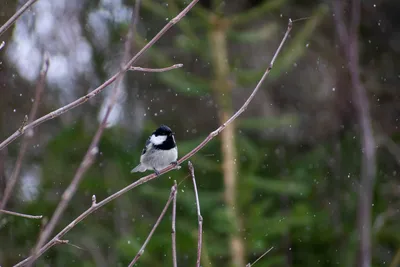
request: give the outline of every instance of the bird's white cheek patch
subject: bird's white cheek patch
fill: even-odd
[[[158,145],[162,144],[167,138],[168,137],[164,135],[158,136],[152,135],[150,140],[153,144]]]

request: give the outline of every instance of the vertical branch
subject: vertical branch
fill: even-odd
[[[200,267],[201,254],[202,246],[202,236],[203,232],[202,231],[203,219],[201,215],[200,208],[200,204],[199,200],[197,187],[195,177],[193,164],[189,161],[188,164],[194,187],[195,196],[196,200],[197,213],[198,219],[198,243],[197,254],[196,267]]]
[[[359,52],[358,34],[360,21],[360,0],[353,0],[350,25],[350,28],[347,32],[343,15],[343,11],[340,0],[333,1],[333,7],[335,12],[336,26],[340,40],[342,44],[351,78],[351,83],[353,88],[352,95],[356,110],[361,134],[362,159],[361,168],[361,178],[359,192],[358,224],[359,238],[360,267],[371,267],[371,230],[372,202],[376,171],[376,143],[373,134],[369,103],[366,89],[360,79]],[[348,33],[344,37],[343,33]]]
[[[232,259],[233,266],[237,267],[241,267],[245,265],[245,248],[239,230],[242,224],[238,215],[236,190],[237,186],[237,166],[235,163],[236,156],[235,141],[235,123],[233,122],[221,133],[221,147],[223,158],[222,164],[224,181],[224,198],[228,212],[229,219],[233,224],[234,231],[231,236],[230,245],[230,252]],[[214,95],[216,96],[219,108],[219,120],[221,124],[229,119],[233,115],[232,102],[232,86],[229,80],[228,45],[227,44],[227,33],[230,22],[226,19],[222,18],[213,17],[211,23],[210,43],[215,79],[213,87]]]
[[[0,27],[0,36],[20,17],[30,6],[34,4],[37,0],[29,0],[7,21],[4,25]]]
[[[178,191],[176,189],[176,191],[173,198],[173,202],[172,219],[172,230],[171,234],[172,238],[172,251],[173,267],[177,267],[177,260],[176,241],[176,205],[177,195]],[[175,179],[174,184],[175,188],[177,188],[177,183]]]
[[[0,209],[4,209],[17,182],[20,172],[23,160],[28,146],[30,141],[33,136],[33,129],[30,129],[28,133],[23,138],[17,159],[14,169],[10,178],[6,185],[5,191],[0,204]],[[23,122],[19,130],[23,131],[25,124],[32,122],[35,118],[40,102],[42,94],[44,90],[46,77],[49,66],[49,57],[46,52],[44,55],[42,67],[39,76],[39,78],[36,85],[34,101],[33,105],[30,111],[29,116],[25,116],[24,122]]]
[[[166,212],[171,202],[175,197],[177,190],[177,185],[175,182],[174,186],[172,186],[170,195],[165,206],[160,215],[149,234],[139,251],[129,265],[129,267],[132,267],[139,259],[144,252],[145,249],[150,240],[156,229],[160,223]]]
[[[73,180],[63,194],[61,200],[56,209],[50,221],[41,234],[33,250],[31,259],[27,265],[30,266],[36,258],[39,251],[48,239],[60,218],[64,212],[77,189],[79,184],[82,179],[84,174],[91,166],[98,151],[98,144],[106,126],[110,114],[119,95],[120,89],[120,84],[122,81],[125,73],[123,70],[130,57],[134,34],[136,25],[138,21],[138,15],[140,4],[140,0],[136,0],[135,4],[135,8],[132,12],[131,21],[124,47],[124,52],[122,61],[120,66],[120,70],[113,87],[111,98],[104,116],[80,165],[74,176]]]

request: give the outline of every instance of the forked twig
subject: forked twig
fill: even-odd
[[[269,249],[260,256],[252,263],[249,263],[245,266],[248,267],[254,266],[254,264],[258,262],[260,260],[274,248],[275,247],[272,247]]]
[[[196,267],[200,267],[201,256],[202,242],[202,231],[203,219],[201,215],[200,208],[200,204],[199,200],[197,187],[195,177],[193,164],[189,160],[188,164],[194,187],[195,196],[196,200],[197,213],[198,219],[198,241],[197,254]]]
[[[0,209],[5,209],[7,203],[16,184],[18,180],[23,160],[31,138],[33,136],[33,132],[24,136],[21,145],[15,165],[14,169],[4,191],[4,193],[0,203]],[[42,94],[44,90],[45,85],[45,81],[50,62],[49,57],[45,52],[42,66],[36,86],[35,93],[34,102],[30,111],[29,116],[25,116],[23,123],[18,131],[21,132],[23,131],[26,124],[33,121],[36,116]]]
[[[53,119],[74,108],[84,103],[104,90],[108,86],[114,82],[118,78],[120,74],[125,72],[129,70],[130,68],[142,55],[145,52],[152,46],[174,25],[180,21],[199,0],[192,0],[184,10],[166,24],[153,39],[152,39],[134,56],[123,67],[123,68],[98,87],[89,93],[82,97],[66,105],[43,116],[25,126],[23,130],[25,131],[36,127],[46,121]],[[0,150],[4,148],[24,133],[17,130],[10,136],[7,139],[0,143]]]
[[[16,216],[21,217],[32,219],[40,219],[44,217],[41,215],[30,215],[16,212],[8,211],[9,210],[0,209],[0,213],[2,213]]]
[[[119,73],[114,84],[111,96],[104,116],[79,167],[76,172],[72,181],[63,194],[61,200],[56,209],[50,221],[46,226],[42,233],[40,234],[37,242],[31,254],[32,256],[27,265],[29,267],[30,267],[36,258],[38,252],[48,239],[76,191],[79,184],[82,179],[85,172],[89,169],[93,162],[98,151],[98,144],[106,127],[109,116],[116,102],[120,89],[120,84],[122,81],[125,73],[123,69],[124,64],[129,60],[131,52],[131,47],[133,40],[136,25],[138,21],[140,4],[140,0],[136,0],[135,4],[135,8],[132,13],[131,22],[125,43],[123,57]]]
[[[7,21],[4,25],[0,27],[0,36],[20,17],[30,6],[34,4],[37,0],[29,0]]]
[[[289,19],[288,27],[286,32],[268,67],[256,86],[253,91],[240,109],[226,122],[217,129],[209,134],[207,138],[203,141],[191,151],[177,161],[179,165],[194,155],[216,136],[230,123],[246,110],[247,107],[258,91],[271,70],[276,59],[292,28],[292,21]],[[148,182],[157,178],[158,176],[154,173],[141,178],[111,195],[95,205],[89,208],[81,214],[69,224],[40,249],[38,256],[41,255],[54,245],[54,239],[60,239],[74,227],[92,213],[108,203],[140,185]],[[174,19],[175,23],[184,16],[197,1],[193,1],[188,6],[181,14],[177,16],[178,20]],[[170,165],[159,172],[163,174],[170,171],[175,168],[175,165]],[[27,258],[13,267],[22,266],[31,258]],[[156,36],[160,37],[160,33]]]
[[[172,230],[171,234],[172,240],[172,253],[173,267],[177,267],[177,259],[176,240],[176,203],[178,191],[176,189],[176,191],[173,198],[173,202],[172,219]],[[177,189],[177,183],[175,179],[174,184],[174,185]]]
[[[160,215],[149,234],[139,251],[131,262],[128,267],[132,267],[139,259],[144,252],[145,249],[150,240],[156,229],[160,223],[166,212],[171,202],[175,197],[177,190],[177,186],[175,182],[174,186],[172,186],[170,195],[165,206]]]

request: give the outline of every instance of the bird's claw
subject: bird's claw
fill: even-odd
[[[173,168],[178,170],[182,167],[180,166],[179,166],[177,161],[172,162],[170,163],[175,167]]]
[[[153,168],[154,171],[158,178],[159,175],[160,177],[160,173],[157,169]]]

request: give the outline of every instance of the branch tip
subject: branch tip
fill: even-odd
[[[96,205],[96,196],[94,195],[92,195],[92,207]]]
[[[32,215],[20,213],[6,210],[2,209],[0,209],[0,213],[3,213],[16,216],[30,219],[42,219],[43,217],[43,215]]]

